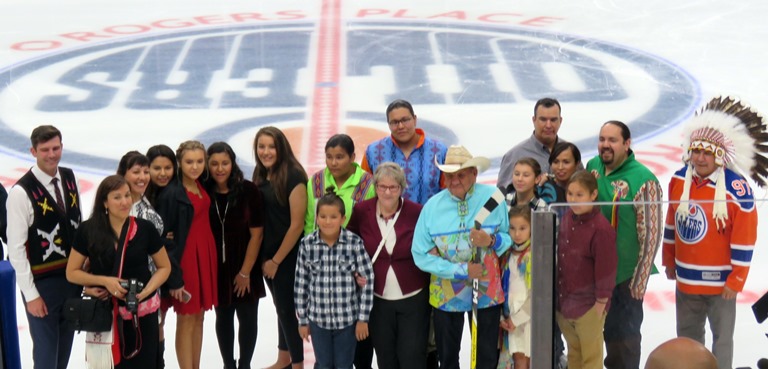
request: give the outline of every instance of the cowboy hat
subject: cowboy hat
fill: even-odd
[[[483,157],[473,157],[465,147],[458,145],[452,145],[447,150],[445,160],[442,165],[437,162],[437,157],[435,157],[435,164],[442,172],[453,173],[466,168],[476,167],[479,173],[487,170],[490,166],[490,159]]]

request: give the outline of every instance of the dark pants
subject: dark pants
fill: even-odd
[[[356,341],[356,347],[354,357],[354,369],[372,369],[372,364],[374,349],[372,338],[370,336],[362,341]],[[369,333],[371,328],[369,323]]]
[[[331,330],[322,328],[310,321],[309,327],[316,359],[315,369],[351,369],[355,355],[356,339],[355,334],[356,322],[345,328]]]
[[[215,308],[216,318],[215,324],[218,344],[222,357],[225,369],[249,369],[257,340],[258,322],[258,306],[259,300],[257,299],[253,302],[242,302],[234,303],[228,306],[222,306]],[[234,356],[234,317],[236,313],[239,325],[238,334],[239,354],[240,352],[239,365],[237,365]]]
[[[458,369],[462,367],[468,367],[468,365],[459,365],[459,355],[464,324],[464,312],[447,312],[435,308],[434,317],[435,335],[439,360],[441,369]],[[477,334],[477,346],[476,369],[496,369],[498,358],[499,321],[501,314],[501,304],[493,307],[478,309]],[[466,313],[471,321],[471,311]]]
[[[418,294],[402,300],[387,300],[375,297],[370,319],[370,332],[377,355],[378,368],[405,369],[425,369],[428,334],[431,309],[428,300],[428,287],[424,287]]]
[[[604,362],[606,369],[639,369],[641,350],[641,326],[643,319],[643,301],[635,299],[630,294],[629,285],[630,279],[619,284],[614,288],[611,300],[611,304],[605,321],[604,334],[606,349],[606,357]]]
[[[50,277],[35,282],[36,287],[48,310],[48,315],[42,318],[38,318],[26,313],[29,325],[30,334],[33,342],[33,355],[34,369],[66,369],[68,364],[73,340],[74,331],[68,329],[62,315],[62,310],[64,302],[67,298],[78,297],[82,287],[70,284],[63,275]]]
[[[272,295],[278,319],[278,349],[284,351],[289,351],[292,363],[299,363],[304,361],[304,356],[303,343],[298,331],[298,322],[295,310],[293,287],[294,288],[295,275],[296,253],[292,252],[280,265],[274,279],[265,278],[266,284]]]

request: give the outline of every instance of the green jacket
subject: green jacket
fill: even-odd
[[[309,235],[316,229],[315,218],[316,210],[315,206],[316,202],[325,192],[325,188],[330,186],[334,187],[336,194],[344,200],[346,221],[344,223],[345,228],[352,214],[352,209],[357,202],[367,199],[375,197],[375,188],[371,174],[363,170],[357,163],[352,163],[355,167],[355,171],[344,183],[341,188],[337,187],[336,182],[329,170],[325,168],[321,171],[310,177],[307,184],[307,210],[305,216],[305,220],[304,235]]]
[[[653,264],[654,259],[662,238],[663,224],[661,203],[650,204],[602,205],[602,213],[611,223],[617,231],[617,245],[618,263],[616,284],[618,284],[632,278],[630,289],[639,295],[644,294],[649,276],[658,272]],[[645,166],[635,159],[634,153],[630,152],[626,160],[609,174],[605,174],[605,166],[598,155],[588,162],[586,169],[597,176],[598,190],[598,201],[604,202],[621,201],[643,201],[662,201],[662,190],[656,176]]]

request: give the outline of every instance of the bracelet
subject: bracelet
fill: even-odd
[[[243,278],[245,279],[249,279],[250,278],[249,276],[244,274],[240,272],[238,272],[238,275]]]
[[[496,242],[496,238],[495,234],[491,234],[490,237],[491,241],[489,245],[487,246],[490,247],[494,246]]]
[[[275,262],[273,258],[269,260],[277,266],[281,265],[280,264],[280,263]]]

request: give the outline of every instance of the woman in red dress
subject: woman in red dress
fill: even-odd
[[[172,299],[174,310],[177,314],[176,343],[176,352],[180,369],[199,369],[202,347],[204,312],[211,309],[217,305],[217,256],[215,243],[209,221],[210,198],[204,190],[198,179],[205,170],[206,162],[205,146],[197,141],[186,141],[181,144],[176,152],[180,173],[166,188],[158,200],[158,212],[165,215],[163,220],[169,222],[167,230],[172,233],[176,246],[169,255],[180,263],[183,282],[183,288],[187,298],[180,300]]]

